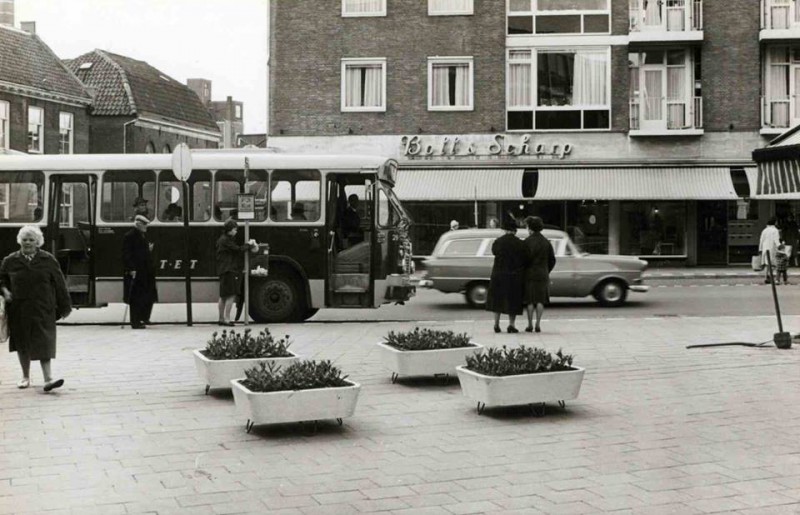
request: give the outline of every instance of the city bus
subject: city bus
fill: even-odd
[[[215,302],[219,299],[215,244],[227,219],[238,219],[237,202],[239,194],[251,194],[255,211],[249,224],[250,237],[259,243],[259,253],[250,255],[250,276],[249,314],[255,322],[297,322],[310,318],[321,308],[374,308],[386,303],[407,301],[415,292],[410,282],[412,251],[408,231],[411,221],[394,191],[398,163],[383,157],[352,155],[297,155],[260,149],[191,150],[191,173],[184,185],[174,173],[171,154],[148,154],[0,156],[0,252],[5,255],[19,248],[15,238],[21,225],[38,225],[46,236],[43,248],[55,255],[62,267],[74,307],[99,307],[123,301],[122,239],[125,233],[133,228],[134,200],[147,199],[148,239],[153,242],[159,302],[182,303],[186,301],[185,273],[190,269],[192,302]],[[357,211],[357,239],[342,234],[342,221],[348,208]],[[184,205],[188,211],[188,228],[184,227]],[[353,207],[347,204],[350,196],[358,197]],[[244,232],[240,221],[239,239]]]

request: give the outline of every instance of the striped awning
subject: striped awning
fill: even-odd
[[[786,158],[759,162],[757,175],[754,189],[751,184],[752,198],[769,199],[800,199],[800,158]]]
[[[522,169],[488,168],[427,168],[425,169],[403,169],[399,171],[394,191],[402,201],[438,201],[515,200],[522,199]]]
[[[534,200],[579,200],[588,199],[621,200],[734,200],[738,198],[733,185],[729,168],[582,168],[578,169],[540,169],[537,189]]]

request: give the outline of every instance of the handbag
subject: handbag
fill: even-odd
[[[9,337],[8,321],[5,298],[0,294],[0,343],[3,343],[7,341]]]
[[[752,256],[751,265],[753,270],[755,271],[759,271],[763,270],[764,266],[762,262],[762,257],[761,253],[756,255]]]

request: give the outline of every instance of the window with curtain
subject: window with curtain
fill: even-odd
[[[386,107],[385,100],[386,59],[342,59],[342,98],[341,107],[342,111],[385,111]]]
[[[9,149],[9,124],[10,112],[9,103],[5,101],[0,101],[0,149]]]
[[[507,7],[508,34],[610,34],[610,0],[509,0]]]
[[[429,99],[428,106],[429,110],[473,110],[473,62],[471,57],[465,58],[428,58],[428,78]]]
[[[667,129],[679,129],[691,126],[687,118],[689,100],[687,79],[688,75],[687,64],[686,51],[682,50],[666,51],[667,89],[666,87],[667,113]]]
[[[73,113],[61,112],[59,114],[59,146],[61,154],[73,154]]]
[[[428,15],[448,15],[469,14],[473,14],[473,0],[428,0]]]
[[[386,0],[343,0],[342,5],[342,16],[348,16],[352,17],[363,16],[386,16]]]
[[[44,135],[44,111],[42,108],[30,106],[28,109],[28,144],[27,146],[28,152],[37,153],[42,153],[44,149],[43,143]]]
[[[783,46],[768,48],[767,55],[766,90],[767,94],[767,117],[766,124],[772,127],[785,128],[790,126],[791,97],[793,93],[790,89],[790,71],[792,64],[791,48]]]

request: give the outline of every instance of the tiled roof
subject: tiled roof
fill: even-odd
[[[35,35],[10,27],[0,25],[0,87],[15,92],[35,95],[85,104],[91,103],[91,97],[86,89],[42,40]]]
[[[171,78],[145,62],[100,50],[94,51],[64,62],[94,94],[92,113],[99,116],[106,115],[134,115],[218,132],[218,128],[211,115],[194,92],[187,86]]]

